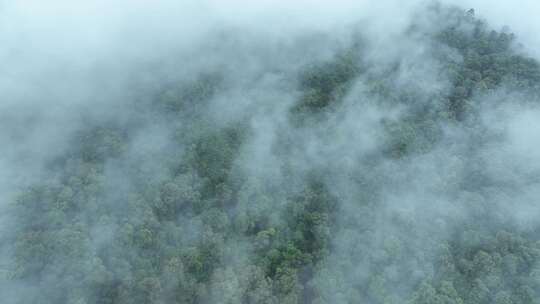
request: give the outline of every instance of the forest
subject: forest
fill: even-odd
[[[210,34],[191,49],[130,67],[123,84],[96,81],[95,104],[117,84],[122,94],[110,94],[116,105],[96,113],[83,107],[69,110],[75,121],[67,126],[60,144],[43,158],[39,173],[17,172],[32,182],[18,184],[13,198],[1,211],[5,214],[0,230],[0,291],[8,304],[135,304],[139,303],[244,304],[356,303],[377,304],[540,304],[540,155],[537,151],[540,128],[540,62],[526,52],[510,28],[495,29],[474,10],[434,3],[417,12],[405,29],[387,39],[377,39],[361,24],[348,28],[339,36],[313,31],[289,38],[263,37],[249,30],[225,29]],[[27,125],[9,129],[11,138],[23,138]],[[3,114],[4,124],[22,123]],[[78,88],[65,78],[67,93]]]

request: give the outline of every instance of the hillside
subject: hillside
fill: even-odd
[[[361,22],[336,34],[313,31],[291,36],[261,36],[256,30],[227,28],[210,33],[187,50],[131,64],[119,82],[89,77],[96,89],[82,106],[65,107],[74,122],[59,126],[61,142],[41,159],[39,174],[27,175],[6,209],[9,218],[2,234],[1,284],[15,303],[95,304],[132,303],[324,303],[497,304],[540,303],[540,229],[538,197],[540,190],[540,157],[536,140],[540,139],[540,62],[527,55],[510,29],[494,29],[471,10],[434,4],[418,12],[404,30],[376,40]],[[30,115],[24,119],[5,120],[12,138],[23,138],[29,127],[44,128]],[[76,95],[77,86],[68,79],[62,93]],[[57,96],[45,87],[41,91],[45,99]]]

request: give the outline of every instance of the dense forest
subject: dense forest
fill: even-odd
[[[170,303],[244,303],[503,304],[540,303],[540,208],[535,206],[540,192],[540,159],[534,142],[540,110],[540,63],[528,55],[510,29],[494,29],[474,11],[434,4],[417,12],[413,22],[391,40],[395,47],[392,51],[364,32],[361,24],[347,29],[346,38],[336,39],[323,33],[307,33],[291,41],[266,42],[255,33],[226,29],[211,34],[200,48],[187,55],[146,62],[131,70],[126,92],[111,115],[92,115],[81,110],[79,122],[68,133],[67,144],[45,159],[39,178],[20,188],[5,210],[9,217],[1,231],[0,283],[9,303],[57,304]],[[23,135],[24,127],[12,129],[15,137]],[[208,56],[202,64],[197,56]]]

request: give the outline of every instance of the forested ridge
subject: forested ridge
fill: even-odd
[[[338,46],[331,56],[312,56],[311,50],[302,50],[281,62],[280,52],[249,56],[263,47],[222,32],[207,48],[218,54],[234,54],[230,64],[208,64],[188,77],[176,77],[153,66],[140,68],[133,76],[133,86],[121,114],[106,119],[84,118],[70,135],[66,149],[46,162],[43,177],[20,191],[8,209],[11,220],[0,242],[10,257],[0,268],[0,283],[19,291],[13,303],[251,303],[324,303],[497,304],[540,303],[540,226],[534,206],[540,184],[540,169],[534,162],[516,163],[512,154],[514,143],[503,125],[510,114],[538,106],[540,99],[540,63],[524,52],[509,29],[495,30],[472,11],[432,4],[402,33],[413,52],[377,59],[378,52],[360,28],[351,31],[350,39]],[[315,35],[283,48],[322,48],[333,40]],[[255,71],[233,73],[261,60]],[[183,69],[182,63],[172,60],[173,69]]]

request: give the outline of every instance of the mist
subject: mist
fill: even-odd
[[[0,291],[2,303],[449,303],[536,303],[540,302],[540,149],[540,37],[539,4],[532,0],[491,2],[480,0],[414,1],[256,1],[143,1],[46,1],[0,1],[0,144]]]

